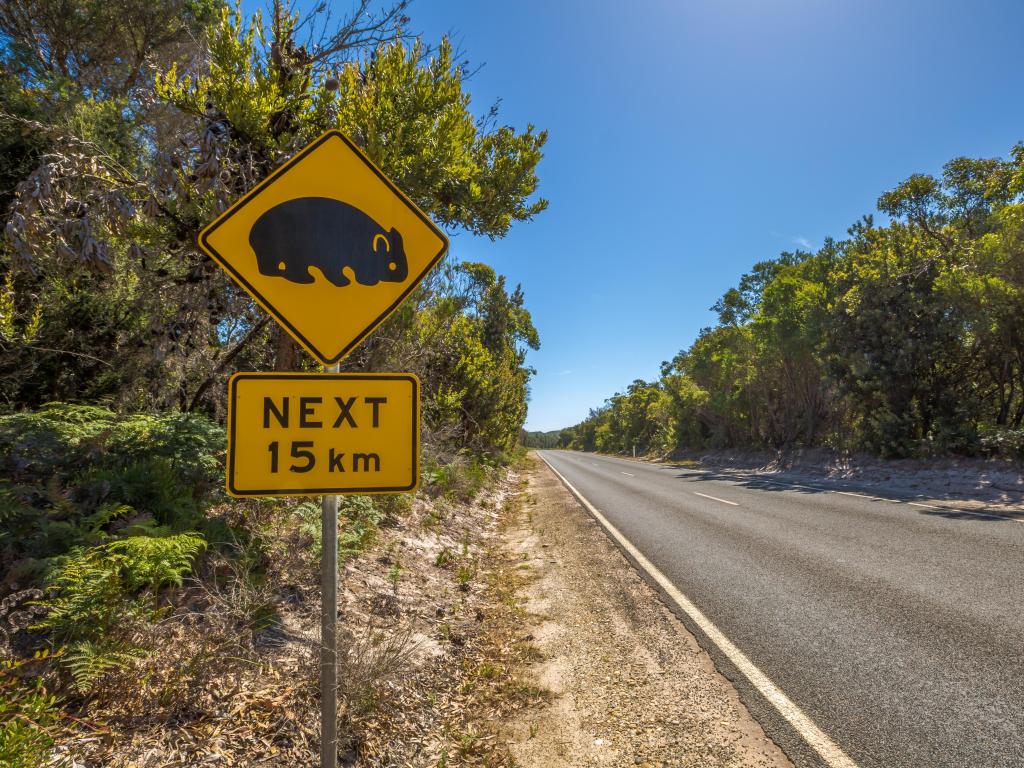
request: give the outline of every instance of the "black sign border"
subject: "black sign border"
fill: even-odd
[[[234,374],[229,381],[228,406],[228,444],[226,474],[226,488],[230,496],[241,498],[249,497],[304,496],[314,496],[328,494],[343,495],[397,493],[413,492],[418,488],[420,479],[420,381],[414,374],[404,373],[304,373],[244,372]],[[405,380],[412,384],[413,399],[412,450],[412,484],[407,486],[350,488],[274,489],[240,490],[234,484],[235,475],[236,409],[234,405],[237,394],[237,383],[246,379],[277,380],[308,380],[312,379],[356,381]]]
[[[449,242],[447,236],[394,184],[383,173],[352,141],[339,130],[331,129],[309,144],[289,160],[276,169],[255,187],[234,203],[213,222],[201,231],[197,238],[197,245],[203,252],[210,256],[283,327],[306,349],[324,365],[333,365],[345,357],[377,327],[393,313],[443,257],[449,248]],[[328,357],[300,333],[282,313],[265,297],[250,284],[209,242],[209,237],[279,177],[317,148],[332,138],[338,138],[422,221],[441,239],[442,247],[422,272],[391,305],[351,341],[335,357]]]

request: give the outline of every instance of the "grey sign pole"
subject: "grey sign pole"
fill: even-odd
[[[320,680],[321,704],[321,768],[337,768],[337,589],[338,585],[337,546],[338,527],[337,523],[338,495],[325,495],[322,499],[322,539],[321,584],[322,598]],[[339,372],[339,364],[325,366],[325,372],[334,373]]]

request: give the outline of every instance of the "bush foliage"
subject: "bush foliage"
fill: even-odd
[[[193,592],[232,618],[218,637],[230,645],[273,619],[267,535],[287,525],[319,548],[319,509],[314,503],[232,502],[222,495],[226,379],[236,370],[298,370],[312,368],[293,342],[195,246],[198,230],[316,136],[330,127],[342,130],[413,200],[444,228],[497,238],[543,211],[548,203],[536,195],[545,131],[498,124],[498,109],[473,110],[464,68],[448,40],[432,46],[407,36],[404,1],[389,9],[358,2],[349,16],[317,4],[304,19],[277,0],[266,17],[214,0],[122,0],[102,7],[91,0],[41,0],[0,11],[0,216],[0,560],[0,598],[27,586],[46,588],[27,612],[35,623],[0,636],[7,645],[64,647],[56,667],[68,698],[96,697],[103,677],[159,648],[143,647],[191,572]],[[521,291],[485,265],[447,261],[343,363],[343,371],[407,370],[422,380],[424,457],[430,466],[427,491],[469,498],[484,482],[484,463],[512,451],[525,416],[530,370],[525,355],[540,344]],[[410,497],[345,498],[340,553],[349,558],[371,545],[378,530],[409,509]],[[10,726],[24,756],[51,744],[43,714],[29,734]],[[23,697],[24,711],[58,707],[42,688]],[[312,29],[323,35],[313,51],[302,42]],[[205,669],[219,649],[209,648],[195,667]]]
[[[49,655],[48,651],[40,651],[33,658],[21,660],[7,659],[0,662],[0,766],[23,768],[45,765],[52,756],[52,749],[61,724],[61,714],[58,698],[48,691],[41,678],[27,675],[31,667],[45,660]]]
[[[5,562],[49,560],[79,546],[97,545],[109,539],[137,533],[155,535],[177,533],[200,526],[204,507],[220,493],[224,429],[201,415],[173,413],[162,415],[135,414],[122,416],[100,406],[50,404],[37,411],[0,416],[0,546]]]

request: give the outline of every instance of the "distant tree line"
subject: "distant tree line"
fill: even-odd
[[[867,451],[886,458],[944,454],[1022,456],[1024,445],[1024,144],[1015,146],[1007,159],[955,159],[946,164],[940,177],[916,174],[879,198],[878,208],[889,220],[883,226],[868,214],[849,229],[846,240],[828,240],[816,252],[798,251],[759,263],[716,303],[717,325],[703,329],[693,344],[662,365],[658,381],[637,380],[556,438],[559,444],[585,450],[671,452],[717,448],[822,446],[841,451]]]
[[[529,431],[523,430],[521,438],[522,444],[528,448],[553,449],[566,447],[571,439],[571,430]]]

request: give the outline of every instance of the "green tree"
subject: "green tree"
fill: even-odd
[[[714,306],[719,322],[663,367],[653,408],[645,388],[633,386],[567,432],[572,447],[623,451],[641,433],[636,414],[647,413],[656,430],[653,445],[678,450],[745,446],[778,448],[824,445],[843,450],[867,450],[883,456],[992,452],[1013,456],[1024,455],[1024,189],[1024,145],[1016,146],[1008,159],[957,158],[946,164],[940,177],[916,174],[880,197],[877,205],[890,221],[882,227],[867,215],[840,241],[828,240],[816,253],[788,253],[755,264]]]
[[[516,443],[525,420],[529,378],[534,372],[525,365],[527,349],[539,349],[539,339],[519,287],[508,293],[504,279],[484,264],[466,263],[445,269],[431,301],[416,315],[417,347],[422,350],[415,368],[422,378],[429,405],[424,411],[431,433],[473,450],[495,452],[509,451]]]
[[[545,133],[498,125],[496,109],[475,118],[463,82],[463,71],[446,40],[433,51],[403,37],[404,3],[370,14],[363,3],[314,49],[300,44],[296,30],[324,23],[323,7],[302,19],[275,1],[269,22],[218,6],[197,47],[173,57],[150,79],[148,66],[129,79],[119,62],[108,73],[88,75],[107,89],[93,92],[71,112],[31,121],[7,114],[5,121],[53,148],[18,186],[7,224],[5,271],[10,276],[5,327],[35,329],[31,341],[21,331],[0,340],[0,390],[10,408],[53,400],[111,400],[123,407],[222,410],[224,379],[237,367],[294,368],[303,364],[294,344],[194,246],[197,230],[308,140],[330,126],[345,130],[413,199],[445,225],[495,237],[545,209],[545,201],[534,196]],[[397,364],[407,357],[415,331],[411,310],[405,310],[362,349],[351,365]],[[59,58],[46,49],[23,54],[55,79],[82,57]],[[188,6],[196,11],[177,15],[192,22],[209,15],[207,6]],[[413,301],[429,301],[429,284]],[[187,45],[172,35],[167,45]],[[23,85],[40,75],[25,74]]]

